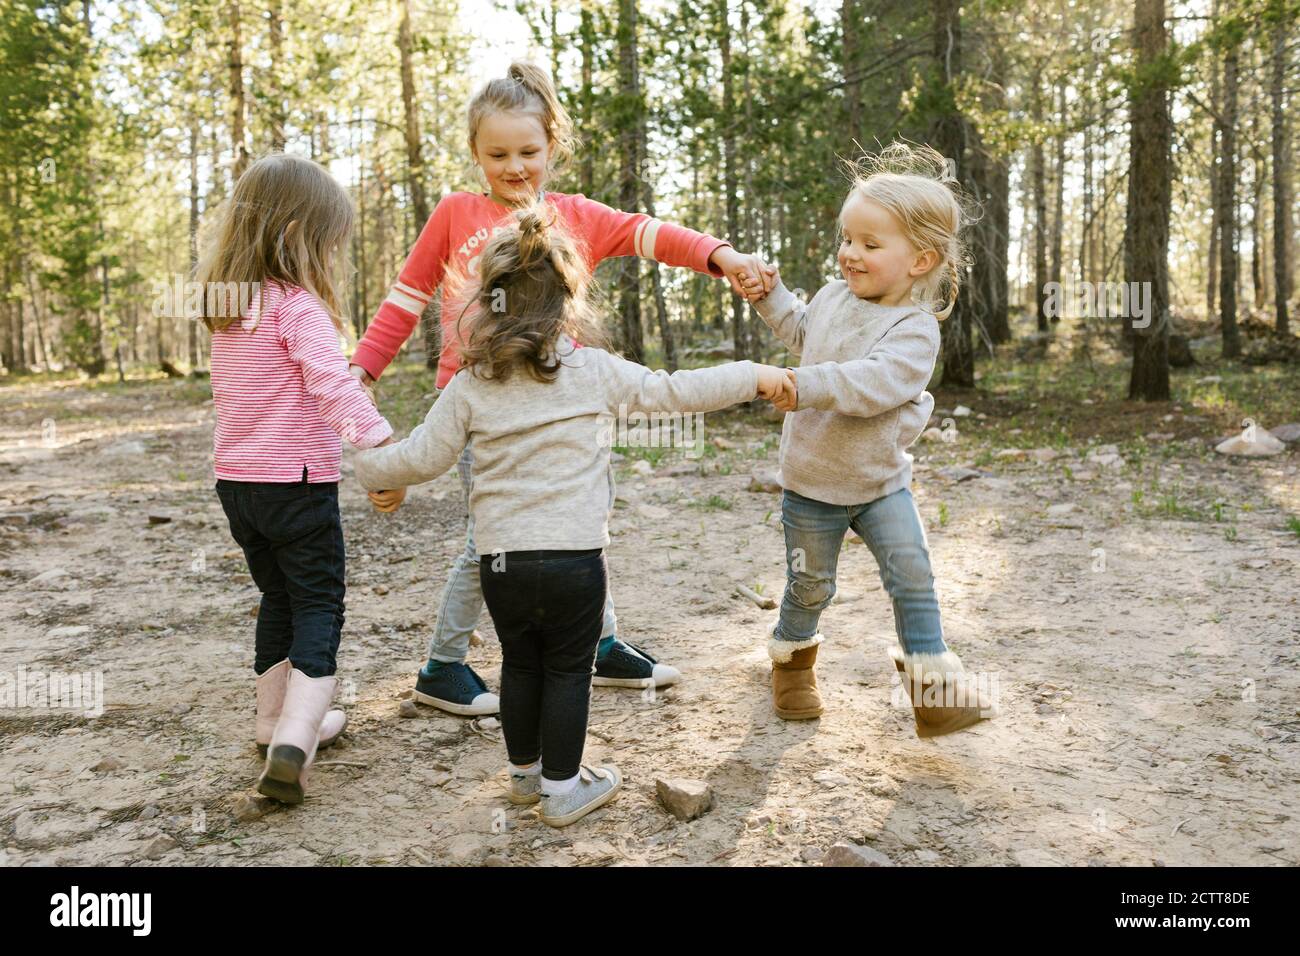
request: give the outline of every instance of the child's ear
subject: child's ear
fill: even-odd
[[[937,251],[932,249],[928,249],[917,253],[914,258],[913,264],[908,274],[916,278],[929,272],[938,264],[939,258]]]

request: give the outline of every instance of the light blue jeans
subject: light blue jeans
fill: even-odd
[[[474,515],[469,511],[465,549],[454,561],[442,596],[435,627],[428,649],[428,658],[446,663],[464,662],[468,654],[471,634],[476,627],[484,607],[484,600],[481,589],[479,559],[474,540]],[[458,461],[457,467],[467,511],[472,483],[472,445],[467,444]],[[617,621],[611,595],[607,590],[601,638],[616,634]]]
[[[804,641],[816,634],[821,613],[830,604],[836,589],[837,562],[846,532],[850,527],[863,538],[877,561],[884,587],[892,601],[897,635],[905,653],[941,653],[946,650],[924,528],[909,489],[904,488],[869,503],[849,506],[833,505],[807,498],[789,490],[783,492],[782,511],[787,557],[787,583],[774,636],[776,640]]]

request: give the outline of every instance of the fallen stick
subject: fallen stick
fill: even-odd
[[[367,763],[340,761],[318,761],[314,763],[316,767],[346,767],[364,769],[368,767]]]
[[[735,591],[742,596],[747,598],[756,604],[759,608],[769,610],[774,609],[778,606],[773,598],[761,595],[743,585],[736,585]]]

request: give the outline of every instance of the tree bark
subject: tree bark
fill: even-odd
[[[1165,62],[1169,54],[1164,0],[1136,0],[1134,27],[1135,61],[1138,67],[1130,94],[1130,129],[1128,210],[1125,234],[1125,278],[1131,289],[1135,283],[1150,291],[1145,298],[1150,311],[1135,325],[1134,307],[1126,310],[1125,327],[1132,334],[1133,350],[1129,398],[1150,401],[1170,399],[1168,352],[1168,269],[1167,256],[1171,194],[1172,163],[1171,154],[1172,126],[1170,122]]]
[[[620,97],[620,140],[621,164],[619,185],[620,210],[634,212],[639,204],[640,182],[639,130],[642,120],[642,106],[640,98],[637,37],[637,0],[620,0],[620,18],[618,34]],[[631,361],[644,362],[643,330],[640,303],[640,260],[636,257],[626,257],[622,260],[619,287],[624,353]]]
[[[723,95],[722,112],[720,118],[722,133],[727,240],[736,245],[741,244],[739,214],[734,95],[732,72],[731,33],[727,17],[728,3],[724,0],[719,0],[717,11],[723,80]],[[745,319],[745,302],[733,293],[731,297],[731,308],[734,358],[738,360],[746,356],[747,350]]]
[[[230,36],[228,61],[230,88],[231,135],[234,165],[233,173],[236,181],[248,166],[249,157],[245,141],[245,127],[246,105],[243,78],[241,23],[241,9],[239,0],[231,0],[228,6]]]
[[[1290,257],[1292,225],[1291,190],[1291,159],[1286,109],[1285,77],[1287,65],[1287,46],[1293,14],[1289,10],[1286,0],[1271,0],[1275,16],[1270,83],[1272,167],[1274,294],[1277,333],[1289,334]]]
[[[1241,355],[1240,333],[1237,325],[1238,245],[1236,182],[1237,174],[1236,139],[1239,53],[1239,39],[1233,36],[1224,55],[1221,148],[1218,206],[1221,227],[1220,246],[1220,282],[1219,293],[1222,334],[1222,353],[1225,358],[1235,358]]]

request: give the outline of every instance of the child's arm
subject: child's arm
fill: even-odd
[[[881,414],[914,399],[924,391],[930,380],[939,351],[940,338],[937,320],[930,316],[906,318],[888,332],[864,359],[838,363],[830,362],[801,366],[794,370],[798,389],[798,409],[815,408],[861,417],[869,417]]]
[[[306,390],[316,399],[320,415],[343,439],[361,448],[373,447],[392,435],[392,427],[377,410],[366,390],[348,371],[348,363],[339,346],[339,333],[322,305],[310,293],[300,292],[283,306],[280,317],[281,336],[290,357],[300,368]]]
[[[805,337],[808,305],[797,297],[784,286],[779,277],[774,276],[775,286],[769,294],[753,303],[755,309],[763,320],[782,341],[796,358],[801,356]]]
[[[652,259],[672,267],[686,267],[700,273],[728,280],[736,294],[747,296],[771,289],[769,274],[763,271],[760,257],[739,253],[726,242],[693,230],[652,218],[644,213],[630,213],[617,210],[584,196],[574,196],[574,209],[592,257],[592,266],[608,257],[635,256]]]
[[[350,364],[353,369],[363,371],[370,381],[377,380],[415,329],[421,315],[443,278],[450,249],[449,228],[452,211],[449,198],[440,201],[425,225],[387,296],[380,306],[353,354]]]
[[[463,389],[462,374],[458,374],[448,384],[434,403],[424,421],[406,438],[393,444],[370,450],[355,457],[355,475],[368,492],[400,488],[434,479],[455,465],[469,438],[468,408],[461,394]]]
[[[793,383],[785,370],[746,361],[734,362],[708,368],[673,372],[655,371],[600,350],[596,360],[603,362],[602,377],[609,408],[615,414],[625,411],[668,412],[704,412],[718,410],[751,400],[757,395],[770,400],[785,396],[793,402]]]

